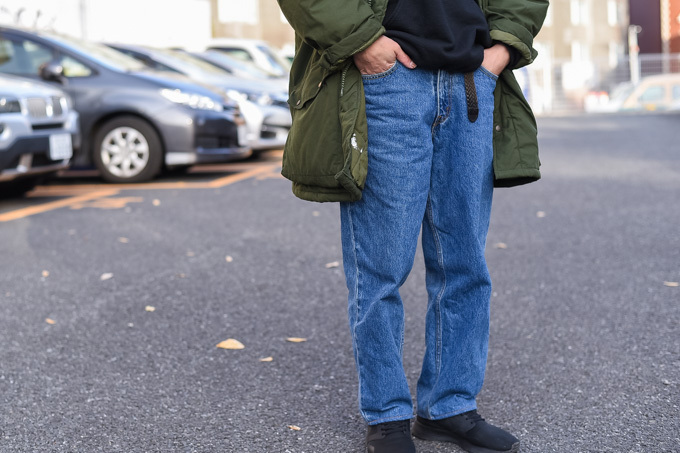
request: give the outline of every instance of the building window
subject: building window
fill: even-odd
[[[585,44],[581,42],[577,41],[573,41],[571,44],[571,58],[573,62],[577,62],[588,61],[590,57],[589,47]]]
[[[620,43],[613,41],[609,41],[609,50],[608,55],[609,65],[612,69],[617,66],[620,58],[623,54],[623,47]]]
[[[570,11],[571,21],[572,25],[590,25],[590,20],[591,0],[571,0],[570,5]]]
[[[259,4],[258,0],[218,0],[218,18],[221,23],[244,23],[254,25],[259,23]]]
[[[619,24],[618,4],[617,0],[608,0],[607,7],[608,24],[611,26],[615,26]]]

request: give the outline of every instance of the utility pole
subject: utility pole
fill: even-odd
[[[668,73],[670,70],[670,61],[669,57],[670,53],[671,31],[670,6],[670,0],[661,0],[660,4],[662,48],[662,57],[663,73]]]
[[[641,76],[639,55],[638,34],[642,31],[642,27],[635,25],[630,25],[628,28],[629,61],[630,66],[631,82],[634,84],[638,84]]]

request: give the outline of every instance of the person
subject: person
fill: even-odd
[[[531,63],[537,55],[531,43],[541,27],[549,0],[278,0],[282,11],[296,32],[296,50],[290,80],[290,100],[293,123],[284,151],[282,174],[293,181],[293,194],[310,201],[339,201],[344,269],[349,293],[348,315],[358,379],[359,410],[367,423],[366,450],[370,453],[415,453],[411,432],[413,402],[403,366],[404,315],[399,290],[411,270],[421,229],[428,299],[426,315],[426,349],[416,395],[417,404],[413,435],[421,439],[454,442],[469,452],[519,452],[519,440],[511,434],[486,422],[477,412],[476,398],[482,387],[487,357],[491,284],[484,253],[494,186],[509,187],[540,179],[535,120],[511,70]]]

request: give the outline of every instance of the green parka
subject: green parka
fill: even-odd
[[[282,174],[293,182],[293,193],[300,198],[311,201],[355,201],[360,199],[367,173],[367,126],[362,78],[351,57],[369,46],[385,32],[382,23],[389,0],[278,0],[281,9],[296,33],[296,51],[290,76],[289,105],[292,113],[293,123],[284,151]],[[494,131],[494,173],[496,187],[510,187],[540,179],[536,122],[510,67],[500,75],[495,92]],[[492,39],[505,43],[517,49],[522,56],[515,69],[531,63],[537,55],[531,44],[542,24],[548,7],[548,0],[477,0],[487,19]]]

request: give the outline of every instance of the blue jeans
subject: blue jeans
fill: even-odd
[[[472,123],[469,118],[463,74],[407,68],[398,63],[385,73],[364,77],[368,130],[368,176],[361,201],[341,204],[341,221],[343,260],[349,295],[349,320],[359,381],[359,403],[361,414],[369,424],[413,418],[413,404],[402,362],[404,314],[399,290],[412,268],[421,226],[428,298],[426,318],[426,350],[417,389],[417,414],[428,419],[442,419],[476,408],[476,396],[482,387],[487,357],[491,284],[484,255],[493,191],[492,154],[493,98],[496,76],[480,67],[474,74],[480,116]]]

